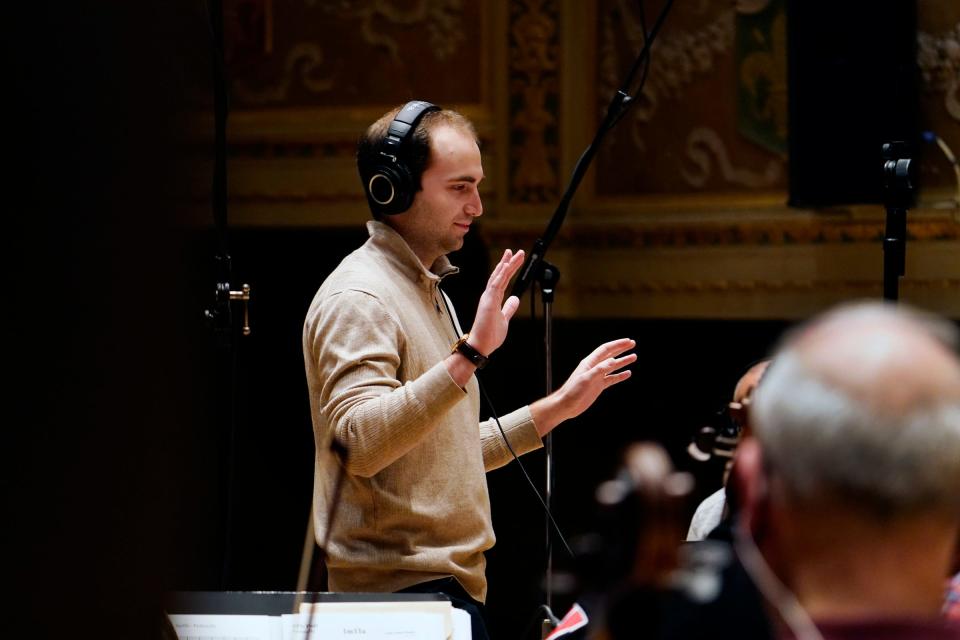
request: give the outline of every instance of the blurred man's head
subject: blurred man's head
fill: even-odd
[[[833,310],[795,333],[780,352],[752,401],[753,426],[768,463],[776,472],[793,503],[840,499],[880,517],[916,510],[939,510],[956,513],[960,507],[960,364],[952,350],[956,343],[955,328],[926,316],[880,304],[866,304]]]
[[[896,592],[906,610],[920,612],[921,603],[935,601],[948,567],[960,517],[960,363],[955,355],[956,331],[952,325],[920,313],[877,303],[845,306],[817,318],[790,335],[752,398],[750,418],[754,437],[742,444],[737,467],[747,521],[761,537],[761,547],[802,599],[816,611],[832,613],[865,610]],[[899,573],[898,580],[884,580],[891,573]]]

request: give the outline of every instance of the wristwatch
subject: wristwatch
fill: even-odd
[[[488,357],[483,355],[468,343],[469,333],[466,333],[454,344],[451,353],[460,353],[465,357],[479,369],[481,369],[488,363]]]

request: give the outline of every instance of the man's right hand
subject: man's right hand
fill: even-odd
[[[506,338],[509,322],[519,306],[519,299],[515,296],[508,297],[506,301],[503,300],[509,282],[523,264],[524,254],[522,250],[514,254],[511,250],[507,249],[492,273],[479,302],[474,322],[467,342],[482,355],[488,356],[500,346]]]

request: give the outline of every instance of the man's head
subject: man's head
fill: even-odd
[[[390,225],[400,233],[428,268],[436,258],[462,247],[463,238],[474,218],[483,213],[477,186],[484,177],[476,132],[471,122],[459,113],[449,110],[430,111],[422,116],[403,147],[403,159],[410,173],[415,194],[411,206],[400,214],[385,216],[374,216]],[[397,107],[384,115],[371,125],[361,138],[358,145],[357,161],[361,179],[366,186],[374,166],[383,162],[382,150],[390,125],[402,107]]]
[[[749,436],[750,432],[749,425],[749,405],[754,391],[771,361],[767,359],[752,364],[738,381],[735,387],[732,399],[728,406],[727,412],[737,429],[737,441]],[[724,467],[722,482],[726,487],[735,458],[731,457],[727,461]]]
[[[824,615],[866,610],[887,598],[885,605],[909,608],[914,595],[923,607],[935,604],[960,522],[960,364],[955,353],[956,328],[928,315],[879,303],[861,303],[828,312],[790,334],[752,397],[750,418],[754,437],[742,442],[735,471],[745,524],[759,534],[765,554],[797,591],[803,603]],[[883,578],[898,573],[898,581]]]
[[[749,424],[749,406],[752,401],[753,393],[767,369],[771,361],[767,358],[752,365],[737,382],[728,410],[733,420],[740,427],[739,439],[750,435]],[[726,472],[723,483],[726,484]],[[730,465],[726,466],[728,473]]]
[[[751,415],[755,433],[770,467],[775,470],[794,500],[807,501],[829,496],[844,498],[879,515],[923,508],[960,509],[960,365],[954,352],[956,337],[954,327],[919,313],[880,304],[863,304],[835,309],[795,332],[781,349],[753,399]]]

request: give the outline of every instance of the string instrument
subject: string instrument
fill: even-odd
[[[621,466],[614,477],[601,483],[595,490],[596,511],[591,532],[577,540],[576,572],[581,587],[588,591],[605,592],[625,585],[657,587],[662,585],[677,565],[677,550],[686,533],[688,500],[694,486],[693,475],[675,471],[669,456],[660,445],[650,442],[633,443],[625,449]]]
[[[621,464],[614,477],[601,483],[595,490],[597,512],[592,520],[592,532],[575,540],[578,590],[577,602],[592,626],[563,639],[619,640],[636,637],[638,631],[655,637],[662,621],[661,601],[672,585],[672,577],[680,564],[680,550],[687,525],[687,508],[694,485],[693,475],[675,471],[670,457],[661,445],[650,442],[630,444],[624,451]]]
[[[688,454],[695,460],[702,462],[719,459],[724,461],[723,481],[725,485],[733,461],[733,457],[737,447],[743,436],[744,429],[748,424],[750,400],[749,396],[740,401],[731,401],[722,409],[717,411],[710,423],[702,427],[692,439],[687,448]]]

